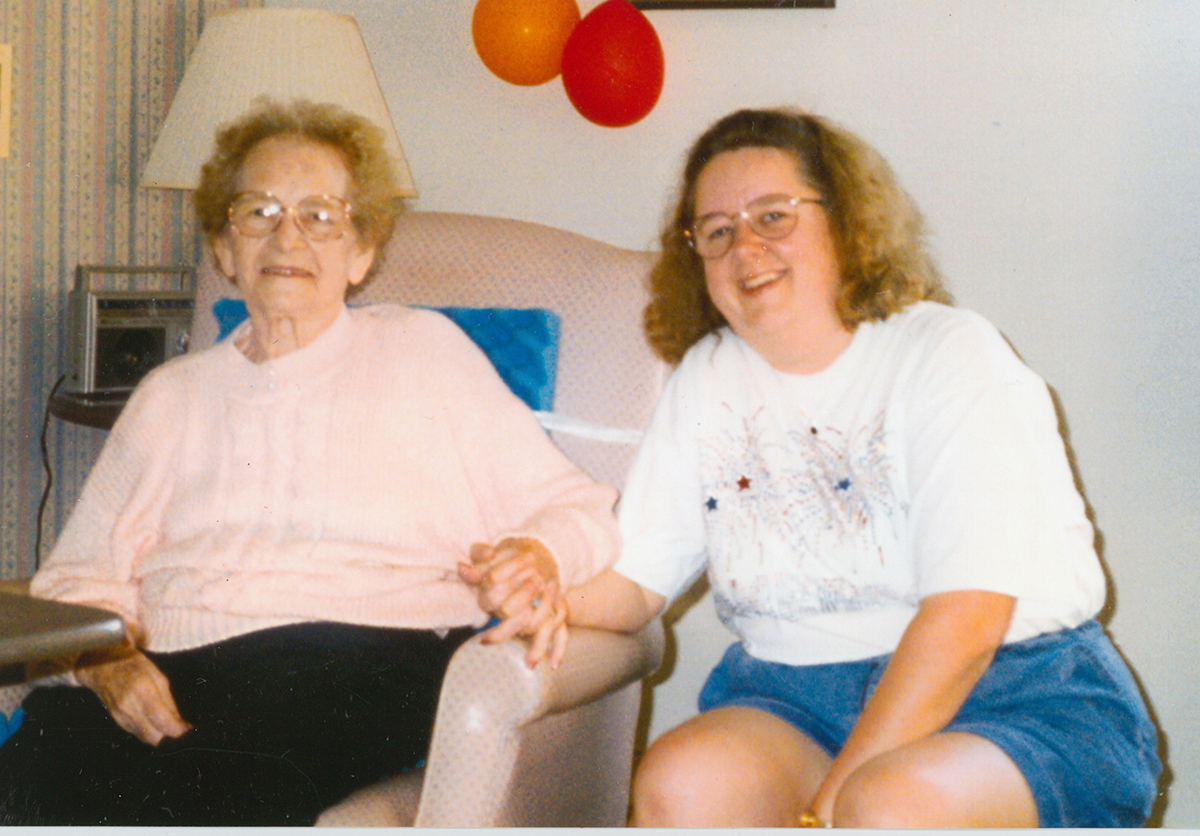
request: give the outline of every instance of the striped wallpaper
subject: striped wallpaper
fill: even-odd
[[[198,262],[200,239],[183,192],[138,190],[138,178],[206,16],[225,8],[261,5],[261,0],[0,0],[0,43],[12,44],[14,63],[10,156],[0,160],[0,569],[0,577],[28,576],[35,566],[38,509],[45,483],[40,448],[46,398],[67,367],[66,302],[77,264],[152,265]],[[45,556],[103,442],[105,433],[51,419],[46,440],[54,480],[44,518],[41,554]]]

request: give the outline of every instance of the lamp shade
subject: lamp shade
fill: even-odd
[[[213,154],[215,129],[247,112],[256,98],[263,96],[285,103],[299,98],[337,104],[376,123],[385,132],[385,144],[396,163],[400,197],[417,197],[414,183],[357,23],[354,18],[317,9],[239,9],[212,16],[203,30],[142,175],[142,188],[194,189],[198,185],[201,166]]]

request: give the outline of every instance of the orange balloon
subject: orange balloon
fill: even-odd
[[[498,77],[513,84],[530,86],[544,83],[560,75],[563,50],[568,38],[581,17],[576,0],[478,0],[473,16],[472,31],[475,48],[484,65]]]

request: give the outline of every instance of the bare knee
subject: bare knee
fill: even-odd
[[[898,767],[882,757],[863,765],[849,776],[835,799],[833,819],[835,826],[847,828],[893,829],[929,826],[930,787],[925,786],[921,775],[914,770]]]
[[[864,828],[1008,828],[1037,826],[1037,809],[1027,784],[1014,763],[994,744],[968,734],[941,734],[878,757],[862,765],[847,778],[835,801],[833,819],[836,826]]]
[[[671,730],[655,741],[638,764],[633,781],[633,824],[642,827],[685,827],[693,817],[705,815],[696,805],[711,799],[707,784],[713,781],[719,771],[719,748],[714,741],[689,729],[685,726]]]
[[[643,757],[634,778],[632,823],[638,826],[677,827],[781,826],[794,819],[812,794],[808,784],[825,769],[827,757],[808,740],[775,717],[750,709],[720,709],[694,718],[659,738]],[[810,747],[817,752],[816,763],[809,763]]]

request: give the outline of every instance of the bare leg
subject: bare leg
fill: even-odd
[[[876,757],[856,770],[845,782],[834,805],[834,823],[840,827],[881,828],[931,827],[938,828],[990,828],[1037,827],[1037,810],[1030,788],[1014,762],[994,743],[973,734],[950,732],[937,734]]]
[[[725,707],[701,714],[660,737],[643,758],[634,780],[634,809],[631,824],[638,826],[673,827],[786,826],[795,824],[828,771],[831,759],[815,742],[781,719],[755,708]],[[974,734],[940,733],[875,758],[854,772],[842,788],[835,805],[834,822],[839,827],[882,828],[931,827],[971,828],[1036,827],[1039,821],[1032,793],[1017,767],[998,746]]]
[[[762,710],[743,707],[723,707],[701,714],[658,738],[645,755],[634,779],[634,809],[631,823],[637,826],[670,827],[787,826],[795,823],[806,807],[829,768],[830,758],[821,747],[787,722]]]

